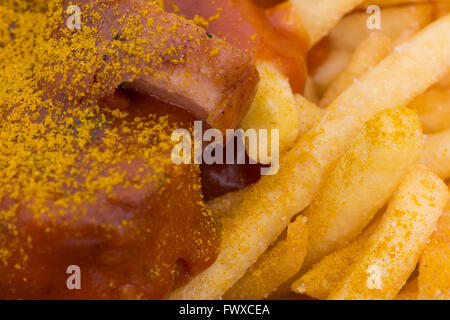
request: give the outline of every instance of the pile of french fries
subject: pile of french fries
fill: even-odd
[[[294,94],[288,84],[288,80],[267,61],[257,61],[262,84],[255,100],[242,125],[246,128],[280,128],[280,166],[279,174],[264,177],[254,185],[211,201],[208,206],[220,217],[222,228],[222,244],[218,259],[211,267],[171,294],[171,299],[220,299],[300,298],[304,296],[320,299],[450,299],[450,222],[449,191],[445,181],[450,179],[450,1],[372,0],[291,0],[301,18],[313,46],[326,36],[330,50],[325,62],[309,77],[305,95]],[[368,30],[366,23],[369,16],[365,9],[370,5],[378,5],[381,9],[381,30]]]

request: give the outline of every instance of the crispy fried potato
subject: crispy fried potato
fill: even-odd
[[[281,154],[291,146],[298,137],[300,117],[298,105],[297,105],[287,77],[282,74],[275,66],[268,62],[259,61],[256,63],[260,76],[260,81],[256,96],[248,112],[241,123],[241,127],[245,130],[250,129],[258,130],[259,129],[279,129],[279,150]],[[271,146],[270,135],[268,135],[268,146]]]
[[[319,104],[322,107],[327,106],[352,84],[358,81],[359,78],[370,70],[390,53],[392,49],[392,43],[390,38],[379,32],[372,32],[356,49],[346,67],[342,72],[330,85],[325,92]]]
[[[418,279],[419,278],[415,277],[414,278],[409,280],[400,292],[395,299],[396,300],[417,300],[418,298]]]
[[[419,158],[423,144],[422,131],[417,115],[406,108],[399,108],[387,110],[377,115],[367,123],[365,128],[338,163],[325,181],[313,203],[305,210],[304,215],[308,220],[307,225],[310,232],[307,256],[303,267],[308,267],[347,242],[355,239],[372,219],[375,214],[381,209],[411,168]]]
[[[399,5],[401,5],[413,3],[419,3],[430,2],[430,0],[364,0],[363,4],[359,7],[361,8],[365,8],[368,6],[373,5],[377,5],[381,7]],[[438,0],[436,1],[445,2],[449,2],[449,0]]]
[[[317,0],[313,1],[307,0],[290,0],[296,9],[309,36],[311,46],[318,42],[323,37],[333,28],[343,16],[362,3],[363,0]]]
[[[325,113],[325,110],[319,107],[304,97],[299,94],[296,94],[295,97],[296,102],[299,107],[300,113],[300,119],[299,136],[303,135],[311,129],[320,119]]]
[[[433,5],[428,3],[423,4],[411,5],[381,9],[381,31],[393,41],[394,45],[398,45],[409,38],[414,34],[432,21],[433,17]],[[360,43],[366,39],[371,31],[367,27],[367,20],[368,16],[366,12],[355,12],[343,18],[335,28],[330,33],[330,44],[333,50],[344,50],[353,52]]]
[[[410,168],[418,159],[423,144],[421,128],[417,116],[406,108],[386,110],[367,122],[365,129],[341,159],[325,181],[318,195],[313,202],[303,213],[308,220],[307,226],[310,231],[310,239],[308,243],[308,252],[302,269],[305,271],[323,257],[356,238],[377,213],[384,205],[405,176]],[[300,279],[292,288],[302,287]],[[317,276],[317,271],[312,274]]]
[[[326,59],[320,67],[316,70],[312,76],[313,81],[316,85],[316,89],[321,96],[333,80],[334,81],[345,68],[348,64],[352,56],[352,52],[348,50],[332,50],[329,54]]]
[[[434,2],[435,8],[435,14],[436,18],[439,18],[446,15],[450,13],[450,0],[438,0]]]
[[[245,190],[245,187],[244,189],[233,191],[219,197],[213,199],[207,202],[207,205],[214,214],[219,218],[225,215],[229,212],[233,205],[239,203],[241,200]]]
[[[418,291],[418,300],[450,300],[450,211],[448,208],[440,218],[436,229],[425,249],[419,264]]]
[[[439,133],[426,136],[425,141],[425,147],[422,156],[421,162],[430,168],[434,172],[442,178],[445,179],[450,179],[450,130],[446,130],[446,131]]]
[[[307,295],[319,299],[326,299],[333,290],[337,288],[338,284],[343,280],[348,273],[351,266],[358,256],[358,255],[362,253],[368,238],[374,233],[379,222],[379,218],[376,218],[366,229],[366,230],[362,233],[352,242],[343,246],[321,260],[317,263],[305,274],[299,279],[292,284],[291,288],[294,292]]]
[[[299,132],[299,136],[303,135],[311,129],[320,119],[324,114],[325,110],[319,107],[298,93],[294,95],[297,106],[300,113],[299,120],[300,118]],[[219,217],[225,215],[231,208],[235,204],[240,202],[246,189],[250,187],[246,187],[243,189],[231,192],[219,197],[215,198],[207,202],[208,207]]]
[[[305,256],[308,236],[308,230],[306,226],[306,219],[300,215],[288,228],[286,238],[274,244],[272,248],[268,249],[237,283],[224,295],[223,299],[256,300],[266,298],[280,285],[295,275],[302,265]]]
[[[448,88],[434,87],[419,96],[408,106],[418,113],[425,133],[436,133],[450,128],[450,87]]]
[[[246,271],[281,233],[285,230],[291,218],[300,212],[310,204],[326,174],[343,153],[366,122],[377,113],[394,106],[406,105],[416,96],[422,93],[446,74],[450,66],[450,15],[435,22],[381,62],[358,83],[351,86],[328,108],[327,112],[318,124],[298,141],[292,149],[283,157],[280,170],[277,175],[263,177],[260,181],[246,190],[242,200],[231,209],[230,219],[224,224],[220,251],[217,259],[212,266],[194,278],[186,285],[172,292],[169,298],[176,299],[218,299],[244,275]]]
[[[304,94],[303,94],[305,98],[314,103],[318,103],[319,102],[319,98],[318,91],[316,85],[314,81],[311,77],[307,77],[306,81],[305,86]]]
[[[313,75],[313,79],[318,87],[319,92],[323,92],[338,76],[345,68],[350,60],[353,53],[363,40],[367,39],[372,31],[367,28],[367,21],[368,15],[364,12],[355,12],[340,20],[336,27],[330,32],[329,39],[331,51],[324,63],[317,69]],[[421,4],[419,5],[412,5],[382,9],[382,29],[379,31],[389,37],[393,41],[394,47],[405,41],[432,21],[433,17],[433,6],[430,4]],[[351,37],[347,36],[351,33]]]
[[[425,246],[435,227],[437,222],[445,207],[449,198],[449,191],[444,182],[427,168],[418,166],[405,179],[391,200],[375,232],[367,241],[365,248],[352,265],[348,274],[335,291],[331,293],[328,299],[335,300],[345,300],[394,299],[412,273]]]
[[[443,77],[443,79],[439,81],[436,85],[436,86],[446,88],[450,87],[450,73],[447,74],[447,75]]]

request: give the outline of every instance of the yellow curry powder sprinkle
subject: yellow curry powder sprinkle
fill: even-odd
[[[0,225],[5,232],[0,233],[0,263],[7,265],[12,250],[22,252],[22,263],[26,264],[27,256],[22,248],[34,246],[32,239],[19,243],[16,219],[19,208],[30,210],[34,220],[54,220],[55,216],[71,212],[74,220],[85,211],[79,209],[80,204],[95,201],[97,193],[105,193],[113,198],[115,188],[119,186],[138,188],[150,183],[161,183],[170,178],[164,173],[164,167],[171,164],[169,155],[173,145],[167,133],[178,127],[163,116],[131,117],[126,111],[103,108],[98,103],[99,98],[110,94],[124,81],[131,81],[140,74],[153,72],[149,66],[163,62],[161,56],[142,50],[149,41],[163,53],[166,61],[182,61],[182,55],[161,37],[162,30],[156,26],[152,18],[145,19],[147,7],[136,7],[120,11],[119,5],[94,4],[83,6],[84,19],[81,30],[70,30],[65,26],[68,15],[63,0],[34,1],[26,0],[6,0],[0,7],[0,84]],[[97,30],[97,26],[102,25],[103,13],[110,9],[118,22],[111,30]],[[151,30],[150,37],[141,37],[144,26]],[[174,33],[180,32],[178,24],[174,23],[169,29]],[[140,167],[136,172],[129,172],[130,163]],[[99,33],[110,34],[111,40],[98,37]],[[203,204],[204,214],[210,214]],[[16,236],[17,241],[11,241],[12,236]],[[147,6],[156,5],[149,1]],[[130,10],[130,15],[122,14]]]

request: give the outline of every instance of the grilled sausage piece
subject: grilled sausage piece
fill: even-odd
[[[79,0],[74,3],[79,6],[81,14],[81,30],[69,30],[65,20],[58,32],[58,37],[70,43],[79,50],[73,43],[79,35],[87,30],[94,34],[97,44],[94,62],[89,61],[91,67],[87,74],[77,87],[78,98],[106,96],[121,84],[154,96],[184,108],[213,127],[221,129],[236,127],[247,111],[255,94],[259,78],[256,68],[252,65],[250,55],[208,33],[203,29],[183,18],[164,11],[155,3],[141,0]],[[72,75],[57,77],[51,83],[45,78],[47,86],[53,90],[53,95],[66,98],[73,94],[66,92],[68,87],[64,82],[77,81]],[[71,56],[79,65],[86,62],[86,54],[77,54]]]

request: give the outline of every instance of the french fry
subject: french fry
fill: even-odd
[[[240,189],[242,190],[233,191],[219,197],[213,199],[207,202],[207,205],[212,212],[219,218],[225,215],[229,212],[233,205],[240,202],[244,193],[244,189]]]
[[[363,0],[317,0],[313,1],[307,0],[290,0],[293,5],[296,9],[303,23],[303,25],[309,36],[311,46],[316,43],[330,31],[343,16],[362,3]]]
[[[446,130],[446,131],[439,133],[426,136],[425,141],[425,147],[422,156],[421,162],[427,166],[435,173],[443,179],[450,179],[450,130]]]
[[[418,260],[439,218],[447,203],[449,196],[448,188],[442,180],[425,167],[418,166],[405,179],[391,200],[375,232],[368,240],[363,251],[352,265],[348,274],[335,290],[331,293],[328,299],[333,300],[349,300],[358,299],[365,300],[394,299],[414,270]]]
[[[307,132],[314,127],[314,126],[320,119],[324,114],[325,110],[319,107],[304,97],[299,94],[295,94],[295,98],[300,110],[300,119],[299,136],[303,135]]]
[[[295,100],[300,113],[299,119],[300,117],[299,132],[299,136],[303,135],[311,129],[320,119],[324,114],[325,110],[319,107],[301,95],[299,94],[294,94]],[[239,203],[243,196],[246,189],[250,188],[248,187],[240,190],[234,191],[208,201],[207,205],[216,216],[220,217],[226,214],[231,208],[234,204]]]
[[[285,151],[294,143],[298,136],[300,116],[298,106],[296,102],[287,77],[282,74],[275,66],[268,62],[257,61],[257,66],[260,76],[260,81],[256,96],[248,112],[241,123],[241,127],[245,130],[250,129],[258,130],[259,129],[279,129],[279,150],[281,154]],[[268,146],[271,146],[270,135],[268,135]]]
[[[171,299],[218,299],[244,275],[246,271],[268,247],[286,228],[292,218],[310,204],[323,178],[368,120],[377,113],[394,106],[406,105],[416,96],[422,93],[447,73],[450,66],[450,16],[446,16],[435,22],[381,62],[358,83],[351,86],[328,108],[326,113],[315,127],[297,141],[295,145],[283,158],[278,174],[264,177],[245,192],[242,200],[231,209],[231,218],[223,226],[220,252],[215,262],[206,270],[195,277],[185,286],[177,289],[170,294]]]
[[[395,299],[396,300],[417,300],[418,298],[418,279],[419,278],[415,277],[413,279],[409,280],[400,292]]]
[[[436,0],[434,4],[435,6],[435,14],[436,18],[439,18],[446,15],[450,13],[450,0],[438,0],[438,3]]]
[[[346,243],[355,239],[378,211],[383,206],[412,166],[418,159],[423,144],[420,124],[416,115],[405,108],[386,110],[370,120],[363,131],[346,153],[339,161],[336,167],[325,181],[318,195],[310,206],[303,213],[308,220],[307,226],[310,231],[310,238],[308,245],[307,255],[302,269],[307,271],[310,266]],[[302,287],[298,283],[293,288]],[[326,279],[323,275],[318,279]]]
[[[343,18],[330,32],[329,39],[331,51],[326,60],[316,71],[313,75],[313,79],[317,85],[319,92],[323,92],[330,84],[345,68],[350,60],[352,54],[360,44],[368,37],[371,32],[367,27],[367,22],[368,16],[366,12],[354,12]],[[395,47],[409,38],[433,20],[433,4],[424,4],[402,6],[382,9],[382,27],[380,31],[391,39]],[[351,33],[351,37],[347,36]]]
[[[436,84],[436,86],[441,87],[447,88],[450,87],[450,73],[448,73],[443,79]]]
[[[436,133],[450,128],[450,88],[433,87],[413,100],[409,107],[418,113],[425,133]]]
[[[305,84],[304,97],[313,103],[317,103],[319,102],[319,98],[315,82],[314,81],[311,77],[307,77],[306,83]]]
[[[358,255],[362,253],[368,238],[374,233],[380,219],[375,219],[357,239],[350,243],[343,246],[324,258],[316,264],[305,274],[299,279],[292,284],[291,288],[294,292],[307,295],[317,299],[326,299],[329,295],[339,284],[349,272],[351,266],[358,256]]]
[[[312,78],[316,85],[316,89],[320,95],[322,95],[331,82],[335,80],[338,76],[345,68],[348,64],[350,60],[352,55],[351,51],[343,50],[332,50],[329,54],[326,59],[313,75]]]
[[[380,31],[390,38],[396,46],[408,39],[432,21],[433,17],[433,5],[429,3],[425,3],[388,8],[381,9],[381,27]],[[367,22],[368,16],[366,12],[355,12],[343,18],[330,33],[330,46],[335,50],[343,50],[353,52],[360,43],[366,39],[371,31],[367,27]]]
[[[372,5],[376,5],[382,7],[388,6],[401,5],[415,3],[419,3],[430,2],[430,0],[364,0],[363,4],[359,7],[361,8],[365,8],[368,6]],[[443,2],[447,2],[450,0],[437,0]]]
[[[301,268],[306,252],[306,247],[308,236],[308,230],[306,226],[306,219],[300,215],[288,228],[286,239],[276,243],[272,248],[268,249],[237,283],[224,295],[223,299],[256,300],[266,298],[280,285],[295,275],[297,271]]]
[[[381,33],[372,32],[356,49],[351,58],[349,63],[341,74],[331,84],[325,92],[319,104],[322,108],[328,105],[335,99],[346,89],[372,68],[392,51],[392,44],[390,38]]]
[[[440,218],[436,230],[428,243],[420,260],[419,266],[418,289],[418,300],[450,300],[450,211],[448,208]]]
[[[307,225],[310,232],[310,238],[308,242],[308,252],[303,265],[306,269],[339,247],[356,238],[377,213],[385,204],[411,168],[419,158],[423,144],[422,131],[417,115],[408,109],[404,107],[384,111],[367,122],[366,126],[324,182],[317,196],[309,207],[303,213],[308,220]]]

